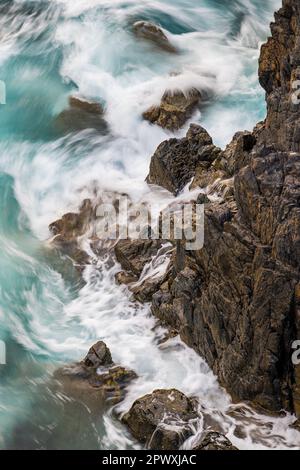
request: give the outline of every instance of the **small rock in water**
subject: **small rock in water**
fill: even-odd
[[[98,400],[100,395],[103,400],[109,399],[115,403],[119,402],[124,396],[126,386],[137,377],[135,372],[113,363],[111,352],[104,342],[100,341],[91,347],[83,361],[71,365],[60,369],[55,372],[54,377],[64,386],[68,393],[76,396],[80,391],[80,396],[89,398],[93,397]]]
[[[88,353],[83,362],[88,367],[92,367],[97,368],[101,366],[107,366],[113,364],[112,357],[109,349],[103,341],[100,341],[91,347]]]
[[[168,52],[173,53],[177,53],[178,51],[175,46],[172,45],[163,31],[156,25],[150,22],[144,21],[139,21],[133,24],[133,31],[136,36],[143,39],[149,41],[159,48]]]
[[[188,119],[190,119],[200,103],[201,97],[201,93],[196,89],[192,89],[185,93],[180,90],[172,92],[168,91],[163,95],[159,106],[153,106],[143,113],[143,118],[151,123],[172,131],[178,130],[185,125]]]
[[[203,439],[199,445],[192,449],[195,451],[211,450],[224,451],[234,451],[238,450],[230,441],[230,440],[223,435],[217,432],[211,431],[206,433]]]
[[[79,131],[86,129],[94,129],[104,134],[107,132],[107,124],[103,117],[104,113],[102,106],[98,103],[92,102],[74,97],[69,97],[69,107],[58,115],[55,120],[55,126],[58,131],[64,134]]]
[[[149,448],[157,450],[178,450],[185,440],[193,434],[192,429],[192,424],[199,418],[196,408],[196,403],[181,392],[175,389],[170,390],[156,390],[151,394],[145,396],[135,401],[128,413],[123,416],[122,420],[128,427],[135,438]]]

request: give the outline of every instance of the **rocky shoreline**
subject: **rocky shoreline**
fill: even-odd
[[[259,80],[266,92],[267,118],[252,130],[237,133],[224,151],[216,147],[206,130],[193,124],[183,139],[173,138],[162,143],[152,157],[147,183],[165,188],[176,196],[190,183],[190,190],[201,189],[198,202],[205,203],[205,243],[201,250],[187,251],[184,242],[178,244],[172,240],[122,240],[110,246],[111,255],[120,263],[122,270],[116,281],[127,284],[137,301],[151,303],[152,313],[165,325],[180,335],[183,341],[203,357],[235,401],[247,401],[270,412],[278,412],[283,409],[300,416],[300,367],[292,364],[292,342],[300,336],[300,107],[292,102],[293,81],[300,79],[300,4],[295,0],[284,0],[271,26],[272,36],[262,48],[259,64]],[[151,448],[164,449],[179,448],[191,434],[190,422],[197,418],[197,407],[179,391],[156,390],[150,395],[140,398],[122,419],[136,439]],[[50,225],[54,244],[68,253],[80,269],[90,260],[77,242],[86,233],[93,235],[93,224],[98,201],[86,200],[77,214],[69,214]],[[174,94],[176,111],[165,95],[160,106],[147,112],[144,118],[169,129],[178,129],[191,115],[200,98],[199,92],[186,95]],[[167,270],[161,277],[139,284],[143,270],[159,252],[166,241],[172,248]],[[197,446],[199,450],[217,448],[234,449],[224,436],[209,432]],[[100,362],[75,366],[81,380],[96,380],[98,367],[112,365]],[[143,38],[150,31],[152,40],[167,49],[167,37],[142,25]],[[84,106],[83,113],[94,114],[102,121],[101,110]],[[117,375],[134,379],[134,372],[118,368]],[[105,385],[110,382],[115,366],[106,373]],[[91,235],[91,245],[97,256],[97,239]],[[162,423],[164,411],[169,416],[170,422]],[[179,416],[180,428],[174,431],[173,426]],[[117,381],[118,394],[123,387]]]

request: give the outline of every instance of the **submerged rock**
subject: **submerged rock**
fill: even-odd
[[[87,232],[88,228],[94,217],[94,209],[91,200],[87,199],[83,201],[78,213],[68,213],[63,215],[62,218],[54,222],[49,225],[49,230],[53,237],[52,242],[56,248],[57,248],[74,261],[78,269],[82,269],[85,265],[89,263],[89,257],[87,253],[78,246],[78,238]]]
[[[194,451],[209,451],[211,450],[216,451],[214,450],[221,451],[235,451],[239,450],[230,442],[230,440],[223,435],[217,432],[212,431],[208,431],[205,435],[200,444],[193,448]]]
[[[133,379],[137,378],[136,372],[114,364],[110,351],[104,342],[100,341],[91,347],[87,355],[82,362],[76,363],[57,370],[54,376],[67,390],[69,394],[78,394],[79,391],[81,395],[95,395],[95,398],[99,399],[99,393],[103,400],[110,399],[115,403],[119,401],[124,397],[125,389]]]
[[[193,400],[187,397],[181,392],[172,388],[171,390],[158,390],[135,401],[128,413],[123,416],[122,420],[128,427],[135,438],[149,448],[157,450],[177,450],[189,436],[193,435],[192,426],[198,418],[196,409],[196,405]]]
[[[174,132],[184,126],[187,121],[191,118],[193,114],[199,106],[201,99],[201,94],[197,89],[192,89],[185,93],[181,90],[172,92],[168,91],[163,95],[159,106],[153,106],[143,113],[143,118],[153,124],[159,125],[161,127]]]
[[[160,27],[150,22],[144,21],[139,21],[133,24],[133,33],[138,37],[150,42],[160,49],[172,53],[177,53],[178,51],[175,46],[172,45],[165,34]]]
[[[58,131],[65,134],[71,132],[80,131],[86,129],[94,129],[105,134],[108,128],[104,117],[104,111],[100,103],[91,102],[75,97],[69,97],[69,107],[58,115],[55,120],[55,126]]]

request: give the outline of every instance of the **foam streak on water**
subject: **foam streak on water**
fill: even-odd
[[[17,0],[0,2],[0,49],[1,79],[7,83],[7,105],[0,108],[0,339],[6,340],[8,365],[0,371],[0,446],[8,448],[139,448],[110,410],[103,412],[91,404],[74,402],[66,393],[52,389],[51,374],[60,365],[81,358],[95,340],[103,339],[110,348],[115,361],[136,371],[138,378],[129,388],[125,400],[116,407],[118,412],[125,412],[136,398],[157,388],[177,387],[190,396],[199,396],[205,418],[221,430],[240,448],[299,448],[299,434],[289,426],[295,419],[291,416],[276,418],[261,416],[244,406],[234,405],[204,361],[176,337],[160,345],[165,330],[156,327],[149,306],[133,303],[126,288],[116,285],[113,279],[120,266],[98,259],[84,271],[85,283],[83,287],[66,260],[49,246],[48,224],[66,212],[75,210],[84,198],[93,196],[97,190],[127,192],[134,201],[147,200],[159,206],[173,199],[166,191],[148,187],[144,181],[148,171],[150,158],[159,143],[170,136],[166,131],[142,121],[141,114],[147,107],[158,102],[165,89],[198,87],[207,96],[208,104],[193,120],[202,124],[210,131],[218,145],[224,146],[241,126],[249,129],[265,115],[264,95],[257,82],[257,62],[260,44],[268,36],[268,24],[280,1],[239,0],[227,2],[215,0],[72,0],[42,1]],[[68,96],[76,93],[104,104],[110,131],[105,137],[88,130],[64,137],[53,135],[53,118],[66,107]],[[138,19],[150,20],[160,24],[180,53],[176,56],[163,53],[133,37],[129,26]],[[142,276],[159,275],[168,266],[165,258],[146,268]],[[193,437],[184,446],[190,448],[201,434],[204,424],[200,419]],[[184,135],[187,126],[177,136]]]

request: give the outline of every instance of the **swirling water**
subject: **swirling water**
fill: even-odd
[[[203,360],[176,338],[159,347],[162,330],[156,328],[148,307],[133,304],[126,290],[113,282],[117,268],[99,260],[84,272],[86,284],[82,284],[67,261],[49,246],[48,224],[66,212],[77,208],[81,201],[96,189],[126,191],[134,200],[148,195],[149,189],[144,182],[152,153],[161,141],[169,137],[168,133],[141,120],[141,113],[149,106],[157,102],[165,89],[197,87],[207,94],[209,103],[193,120],[205,125],[218,145],[224,146],[238,129],[250,128],[265,115],[264,96],[257,79],[257,62],[260,44],[266,39],[273,11],[280,5],[280,0],[232,0],[225,2],[218,0],[1,0],[0,5],[0,79],[6,83],[7,104],[0,107],[0,337],[7,345],[7,365],[0,367],[0,448],[127,448],[138,447],[110,410],[102,410],[55,391],[51,384],[51,373],[61,365],[81,358],[95,340],[103,339],[111,349],[115,361],[134,369],[140,377],[129,387],[127,397],[118,407],[120,411],[126,410],[135,398],[160,387],[177,387],[187,394],[198,396],[211,417],[239,448],[294,448],[300,446],[299,434],[289,426],[295,418],[288,415],[280,418],[261,416],[244,406],[242,413],[231,401]],[[105,107],[110,131],[107,137],[88,130],[62,137],[55,133],[54,119],[67,105],[68,96],[78,92],[87,98],[100,100]],[[131,24],[138,19],[150,20],[160,24],[181,53],[175,57],[159,51],[135,38],[131,32]],[[201,433],[202,425],[199,421],[196,437]]]

